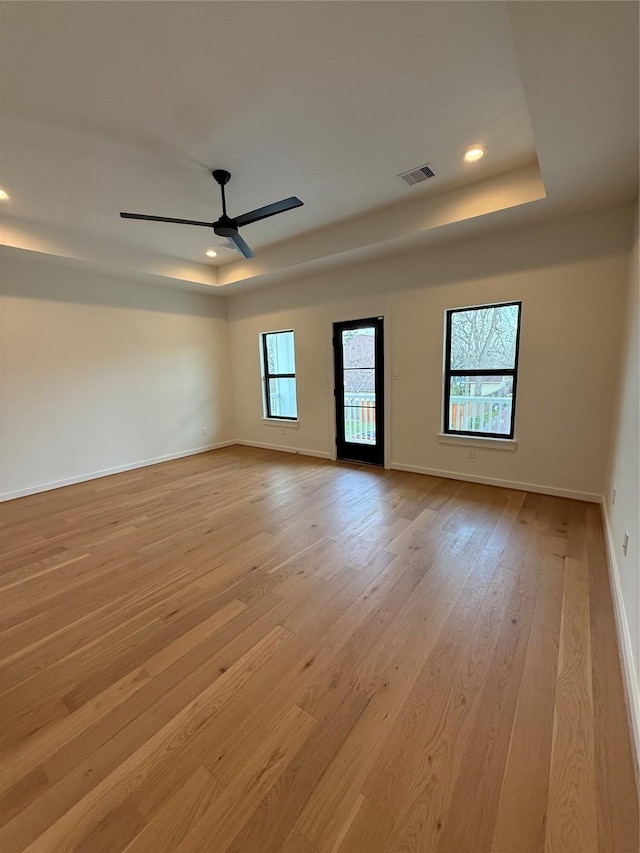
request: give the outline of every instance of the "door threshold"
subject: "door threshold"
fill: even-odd
[[[361,466],[372,467],[380,469],[384,469],[384,463],[366,462],[359,460],[355,460],[343,458],[336,458],[335,462],[351,464]]]

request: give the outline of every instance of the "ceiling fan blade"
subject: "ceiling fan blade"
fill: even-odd
[[[130,219],[150,221],[155,221],[173,223],[209,227],[213,226],[212,222],[197,221],[177,218],[164,217],[130,213],[122,212],[120,214],[121,218]]]
[[[254,210],[234,218],[234,220],[239,227],[249,224],[292,209],[303,205],[302,201],[296,197],[290,197],[280,201]]]
[[[225,235],[227,238],[241,255],[246,259],[250,259],[256,256],[244,239],[239,234],[236,230],[229,230],[229,232]]]

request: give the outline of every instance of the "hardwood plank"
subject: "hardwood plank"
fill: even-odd
[[[437,700],[443,703],[459,667],[466,663],[463,654],[472,641],[476,624],[486,624],[489,630],[495,619],[495,612],[515,581],[514,573],[497,571],[495,555],[490,552],[481,556],[476,566],[458,592],[454,607],[446,613],[428,647],[426,659],[420,663],[414,686],[396,723],[395,731],[383,744],[378,758],[363,789],[366,796],[377,806],[393,815],[397,812],[421,755],[416,740],[428,725],[439,723],[439,718],[432,711]],[[431,620],[431,614],[427,610],[427,622],[418,623],[418,637],[423,640],[425,627]]]
[[[0,732],[0,749],[4,754],[16,747],[22,742],[36,735],[47,727],[65,719],[69,714],[69,710],[60,697],[42,698],[42,694],[34,694],[28,704],[14,705],[4,718],[6,725]]]
[[[335,853],[384,853],[390,842],[393,830],[393,820],[384,812],[375,806],[363,796],[358,799],[355,813],[345,826],[344,836],[340,837],[335,848]]]
[[[127,800],[114,807],[110,813],[97,824],[77,845],[76,850],[81,851],[91,851],[91,853],[112,853],[117,850],[122,850],[130,839],[136,836],[144,825],[142,817],[131,800]]]
[[[63,659],[94,643],[110,643],[112,638],[119,633],[135,630],[135,626],[147,623],[156,619],[165,620],[189,604],[197,596],[201,600],[202,591],[195,583],[171,593],[162,584],[154,596],[148,596],[135,607],[116,608],[95,618],[72,622],[53,634],[7,656],[0,667],[0,688],[3,693]]]
[[[7,785],[0,798],[0,807],[1,823],[5,824],[22,811],[38,796],[46,793],[50,786],[50,781],[43,766],[39,766],[29,772],[15,774],[19,777],[16,782]]]
[[[330,462],[246,447],[232,447],[5,503],[2,507],[0,713],[4,768],[0,788],[0,849],[9,853],[81,850],[264,853],[534,853],[638,853],[638,803],[599,507],[589,504],[483,485]]]
[[[157,676],[203,642],[215,635],[247,609],[247,605],[237,599],[233,599],[217,610],[210,616],[199,622],[191,629],[179,635],[175,641],[170,643],[143,662],[144,670],[152,677]]]
[[[410,639],[396,651],[395,657],[389,662],[385,676],[362,717],[329,768],[307,804],[298,824],[300,830],[320,851],[329,850],[335,844],[343,825],[361,790],[367,795],[369,784],[363,788],[368,777],[376,798],[380,793],[379,782],[381,773],[376,764],[380,752],[387,738],[404,749],[408,741],[397,718],[406,702],[424,661],[432,645],[419,643],[415,649]],[[398,786],[397,778],[391,785],[395,792]],[[415,723],[414,718],[408,727],[413,730]],[[486,565],[481,573],[486,572]]]
[[[291,635],[283,629],[276,626],[262,641],[257,644],[221,678],[179,713],[162,729],[57,821],[39,838],[26,848],[33,853],[40,848],[54,847],[61,852],[74,850],[80,840],[99,823],[119,801],[123,788],[131,795],[146,776],[162,772],[162,768],[171,760],[176,749],[230,701],[235,692],[276,648]]]
[[[176,849],[176,853],[208,853],[212,850],[225,851],[260,803],[278,779],[317,726],[317,721],[297,706],[293,706],[284,716],[275,729],[264,738],[261,748],[255,752],[230,785],[216,798],[207,812],[183,839]]]
[[[553,720],[555,701],[558,648],[558,634],[533,624],[529,641],[516,713],[512,731],[508,757],[501,788],[491,847],[492,853],[539,853],[544,849]]]
[[[624,703],[615,700],[624,692],[608,569],[604,556],[603,526],[599,507],[595,506],[586,509],[586,527],[590,598],[590,622],[596,775],[598,807],[599,843],[601,853],[637,853],[640,849],[640,802],[634,769],[629,718]]]
[[[52,756],[46,760],[47,772],[52,780],[58,780],[71,771],[78,762],[92,755],[132,721],[136,722],[142,734],[135,748],[170,720],[179,711],[224,673],[229,667],[250,650],[263,635],[257,636],[251,631],[257,617],[271,608],[279,599],[264,598],[257,604],[243,612],[219,632],[202,643],[166,670],[146,683],[123,703],[114,708],[105,716],[67,742]],[[184,693],[175,702],[175,689],[178,684],[185,684]],[[167,698],[173,708],[170,714],[163,704]],[[147,715],[153,716],[154,724],[148,724]],[[155,712],[161,707],[166,711],[164,715]],[[194,675],[198,676],[197,684],[194,688]]]
[[[152,850],[156,853],[171,853],[183,838],[208,810],[212,802],[220,793],[221,789],[207,770],[201,766],[169,800],[157,814],[131,842],[126,848],[127,853],[147,853]]]
[[[280,848],[278,853],[317,853],[316,848],[296,830],[294,829],[288,836],[284,843]]]
[[[549,783],[545,850],[551,853],[596,853],[598,847],[597,804],[595,768],[594,719],[593,709],[589,615],[589,581],[587,563],[567,557],[560,640],[550,775]],[[576,540],[574,550],[581,553],[583,548]]]
[[[0,849],[9,853],[23,850],[57,820],[61,817],[132,754],[144,733],[135,719],[129,725],[84,761],[80,759],[70,772],[56,781],[51,781],[49,787],[22,803],[22,807],[15,815],[5,814],[5,806],[2,802],[1,811],[7,822],[0,831]],[[41,770],[47,771],[46,763]]]
[[[512,597],[493,661],[479,700],[467,744],[463,752],[447,811],[443,818],[438,847],[439,851],[474,849],[481,853],[490,849],[504,769],[506,764],[515,711],[529,638],[534,605],[534,600],[521,594]]]
[[[333,757],[356,723],[366,707],[368,699],[355,691],[348,689],[334,692],[338,698],[337,707],[325,717],[253,813],[252,817],[238,834],[228,849],[234,853],[254,853],[259,850],[263,853],[275,853],[287,838],[295,822]]]
[[[393,841],[389,850],[400,850],[413,836],[418,838],[418,850],[433,850],[437,847],[445,816],[450,806],[456,780],[469,739],[475,715],[482,700],[483,687],[491,675],[491,665],[510,632],[509,614],[518,610],[521,598],[515,573],[508,570],[500,570],[484,600],[471,634],[465,641],[463,654],[459,655],[457,666],[452,667],[445,657],[432,672],[425,668],[425,688],[421,686],[421,708],[430,707],[430,713],[424,717],[424,724],[416,728],[411,745],[405,745],[387,775],[398,778],[393,791],[387,791],[386,802],[388,811],[394,819]],[[416,717],[416,711],[409,700],[407,707]]]
[[[565,559],[557,555],[546,553],[543,558],[540,580],[536,596],[536,606],[533,619],[534,624],[554,632],[559,631],[562,608],[565,570]]]
[[[15,780],[26,775],[53,756],[58,750],[78,736],[85,730],[93,726],[120,704],[125,702],[129,696],[141,689],[151,678],[145,670],[137,669],[110,686],[93,701],[88,703],[77,712],[69,715],[38,733],[13,752],[7,755],[7,767],[2,779],[2,790],[13,784]]]

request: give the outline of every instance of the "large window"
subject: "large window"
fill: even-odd
[[[443,428],[445,433],[499,438],[513,438],[514,430],[521,302],[449,310],[446,314],[445,380],[444,399],[444,421]]]
[[[261,335],[263,376],[264,386],[264,411],[265,417],[289,420],[296,420],[297,414],[294,340],[294,334],[292,330],[265,333]]]

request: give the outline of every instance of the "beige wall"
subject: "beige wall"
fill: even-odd
[[[228,299],[92,272],[63,261],[50,262],[14,249],[4,253],[2,265],[2,492],[6,497],[235,439],[331,456],[334,446],[331,322],[349,317],[385,315],[387,354],[388,464],[533,487],[595,498],[604,492],[623,309],[627,297],[630,206],[500,233],[349,267]],[[523,299],[520,371],[515,453],[481,448],[468,460],[466,447],[438,443],[441,421],[443,318],[447,307]],[[258,332],[291,327],[296,331],[299,425],[296,429],[263,424],[258,345]]]
[[[64,262],[46,262],[28,253],[10,249],[2,255],[1,343],[2,347],[1,492],[8,496],[176,454],[232,439],[234,431],[229,365],[225,301],[213,296],[91,272]]]
[[[387,378],[389,445],[387,463],[502,482],[513,482],[598,499],[604,490],[616,378],[618,344],[627,278],[631,206],[496,234],[342,269],[260,291],[232,296],[228,309],[235,395],[237,439],[328,455],[333,453],[334,442],[330,323],[343,318],[384,314],[385,320],[388,374],[398,370],[399,380]],[[519,384],[516,420],[517,451],[477,449],[475,459],[467,459],[467,447],[443,445],[436,439],[441,427],[443,320],[446,308],[517,299],[523,300]],[[299,429],[263,425],[258,344],[259,332],[293,327],[296,338]]]
[[[640,522],[640,413],[639,409],[640,375],[639,319],[640,303],[639,219],[636,211],[635,230],[635,243],[629,268],[625,307],[625,321],[621,341],[618,395],[611,448],[610,468],[605,500],[611,545],[614,557],[614,596],[617,600],[622,649],[627,669],[627,677],[635,719],[636,744],[640,754]],[[622,548],[625,531],[629,532],[629,545],[626,556]],[[612,500],[614,487],[616,491],[615,505]]]

